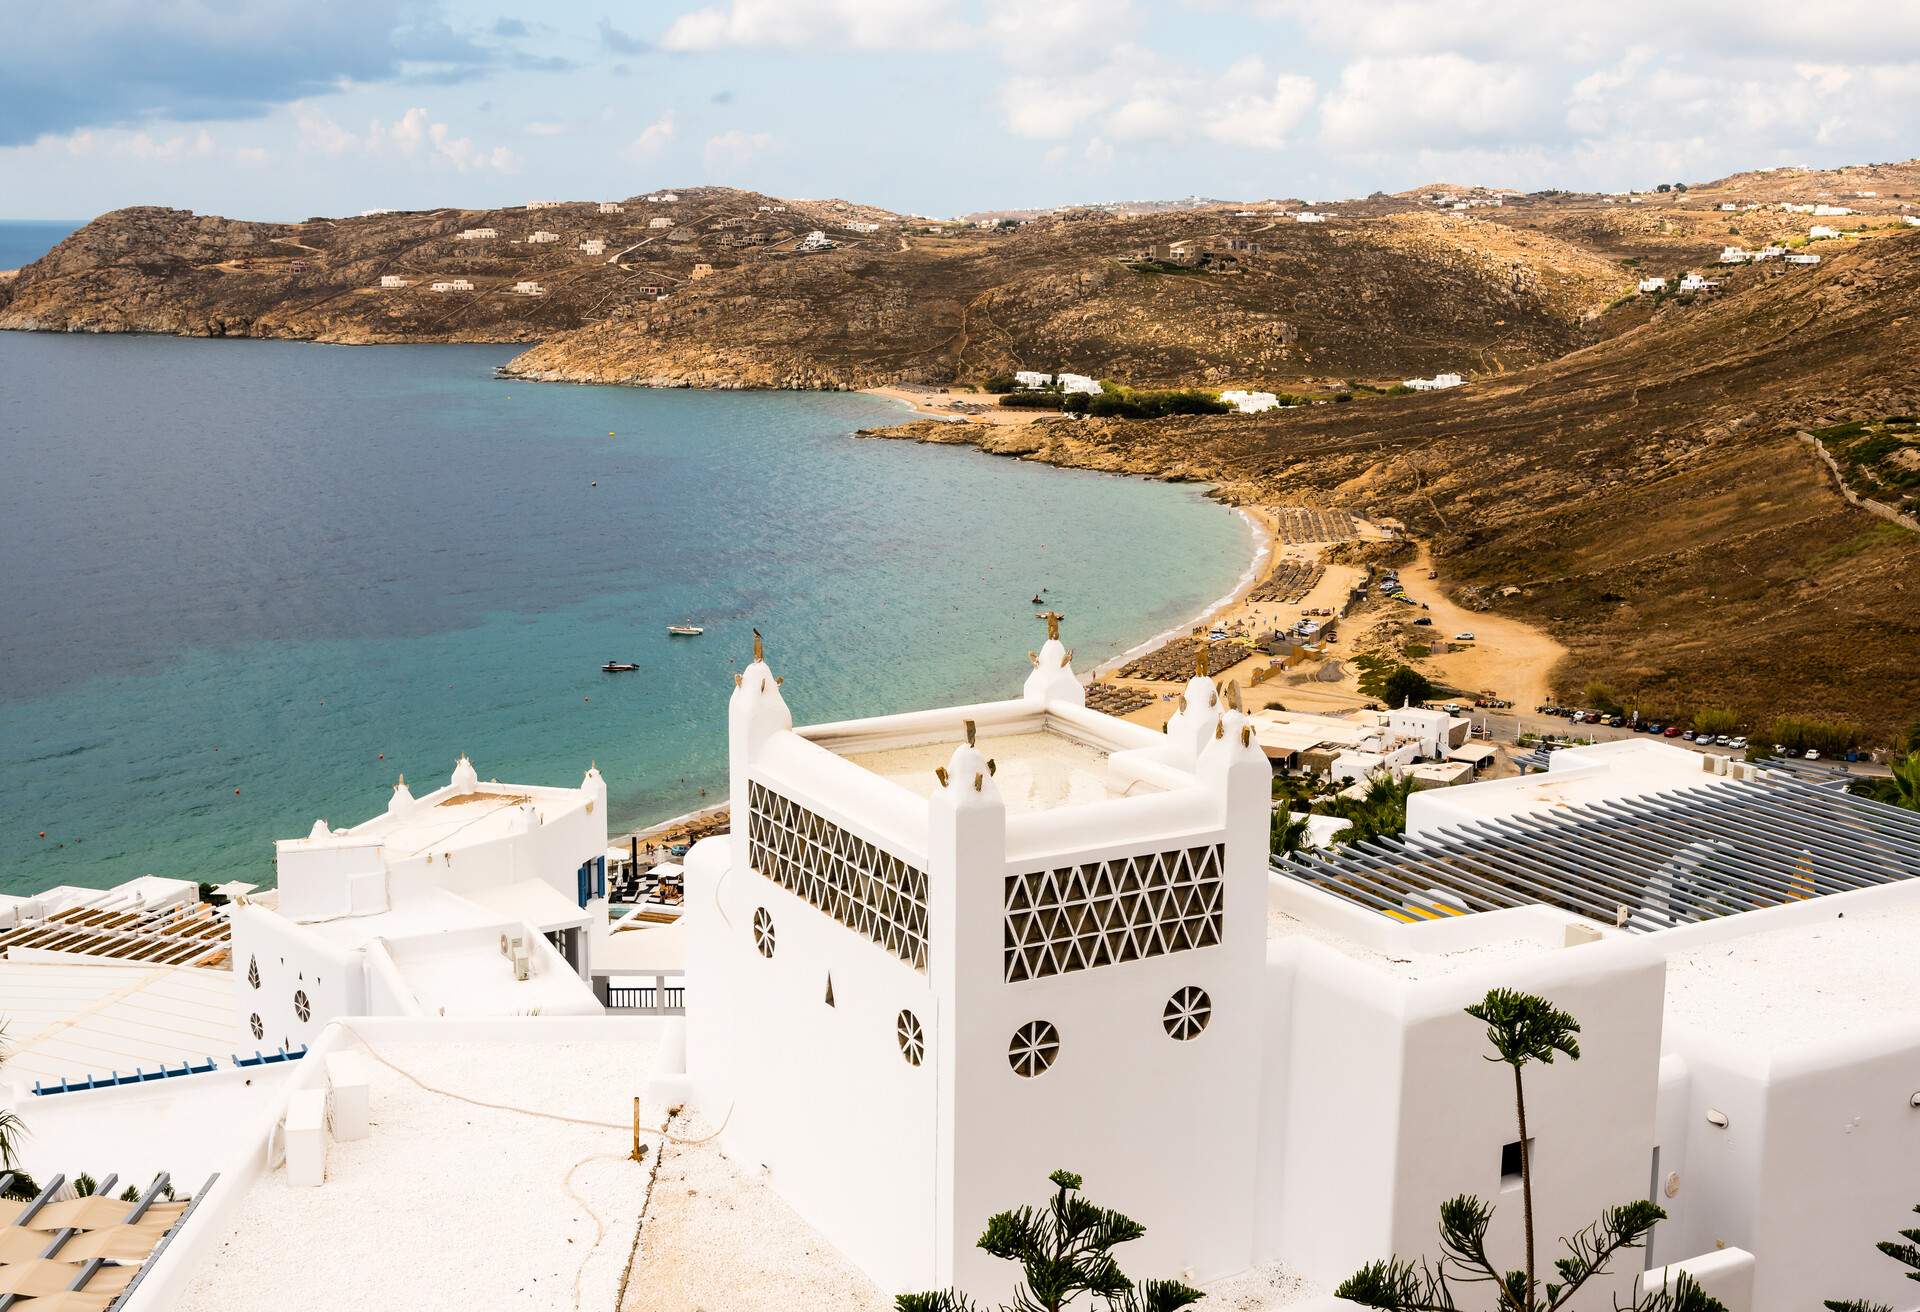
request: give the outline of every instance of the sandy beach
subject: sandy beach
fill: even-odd
[[[964,388],[948,388],[903,384],[863,389],[866,393],[899,401],[909,406],[920,416],[955,421],[1001,425],[1024,425],[1042,418],[1059,416],[1056,410],[1000,407],[995,394]]]

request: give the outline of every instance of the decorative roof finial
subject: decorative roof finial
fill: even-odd
[[[1210,677],[1210,643],[1203,634],[1196,634],[1195,666],[1196,674],[1201,677]]]
[[[395,788],[403,788],[407,785],[403,773],[399,773]]]
[[[759,662],[764,661],[764,649],[762,636],[758,628],[753,628],[754,661]]]
[[[1036,615],[1036,617],[1046,621],[1049,640],[1058,640],[1060,636],[1060,623],[1065,617],[1057,611],[1050,610]]]
[[[975,720],[968,719],[963,721],[967,746],[972,747],[976,745],[977,729]]]

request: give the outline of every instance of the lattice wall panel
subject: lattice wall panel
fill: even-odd
[[[1110,859],[1106,861],[1006,876],[1003,971],[1010,983],[1218,944],[1222,930],[1222,846],[1215,845]]]
[[[927,968],[927,876],[924,871],[854,835],[758,782],[749,782],[748,858],[758,872],[920,970]]]

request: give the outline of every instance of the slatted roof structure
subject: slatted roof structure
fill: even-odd
[[[1410,923],[1530,904],[1545,904],[1633,932],[1650,932],[1829,894],[1920,877],[1920,814],[1779,775],[1759,781],[1720,782],[1678,792],[1565,806],[1548,812],[1451,825],[1413,839],[1371,840],[1323,852],[1308,850],[1274,862],[1275,871],[1398,921]]]
[[[75,1195],[57,1175],[30,1202],[0,1201],[0,1310],[15,1309],[19,1312],[103,1312],[123,1302],[190,1215],[199,1200],[174,1200],[165,1174],[131,1197],[112,1196],[118,1178],[109,1175],[90,1195]]]
[[[36,948],[116,961],[225,968],[229,962],[231,923],[204,902],[189,906],[137,911],[74,907],[0,933],[0,955],[17,948]]]

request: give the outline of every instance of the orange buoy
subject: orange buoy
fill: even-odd
[[[384,761],[384,753],[380,753],[377,759]]]
[[[46,836],[46,831],[39,831],[39,838],[44,839]]]
[[[234,793],[236,796],[241,794],[241,788],[235,788]]]

